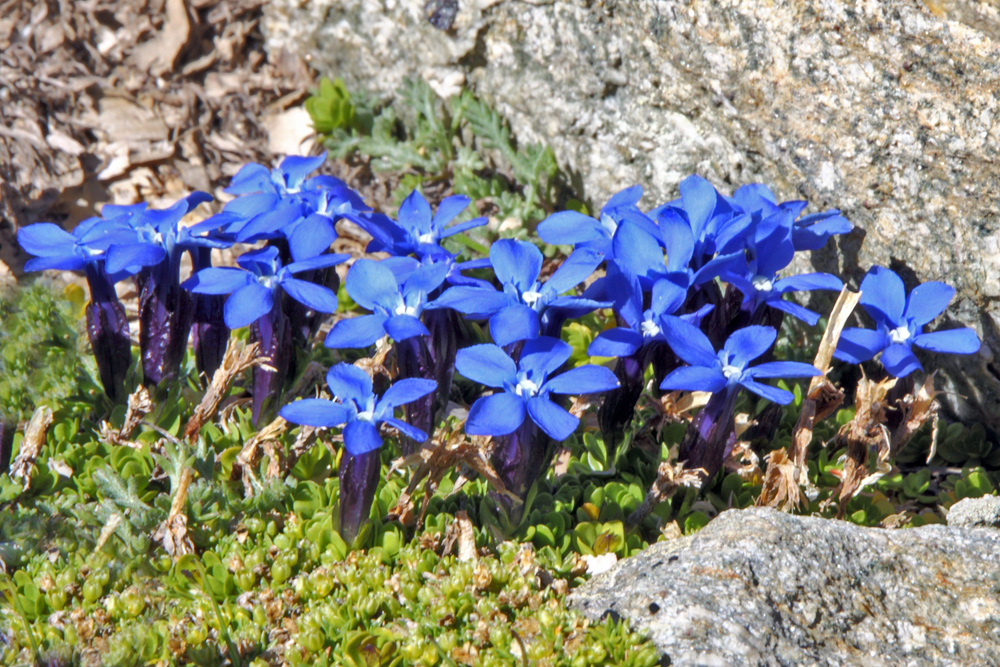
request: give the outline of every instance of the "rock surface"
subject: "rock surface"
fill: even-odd
[[[747,182],[767,182],[782,199],[807,198],[816,209],[839,207],[863,232],[838,241],[811,259],[816,268],[840,273],[857,281],[873,263],[892,267],[910,282],[944,279],[959,290],[947,317],[976,328],[987,344],[978,356],[930,359],[931,366],[945,368],[946,387],[970,400],[953,408],[1000,430],[1000,279],[1000,43],[1000,20],[995,4],[963,0],[805,0],[694,2],[675,0],[433,0],[275,0],[267,5],[264,25],[270,50],[305,53],[319,72],[344,77],[350,85],[391,92],[405,76],[423,76],[444,96],[466,85],[506,115],[520,139],[550,143],[561,163],[578,177],[587,198],[598,207],[615,191],[638,182],[646,188],[646,207],[676,197],[676,184],[689,173],[701,173],[725,192]],[[431,22],[424,10],[459,7],[446,32],[440,10]]]
[[[950,509],[947,518],[948,525],[957,527],[974,528],[1000,528],[1000,497],[990,495],[979,498],[966,498],[953,505]]]
[[[1000,531],[963,529],[936,525],[904,530],[865,529],[842,521],[793,516],[767,508],[725,511],[694,536],[655,544],[584,585],[569,597],[572,605],[594,620],[612,613],[649,632],[653,642],[669,657],[671,665],[795,666],[840,667],[844,665],[933,667],[953,666],[986,667],[1000,664]]]

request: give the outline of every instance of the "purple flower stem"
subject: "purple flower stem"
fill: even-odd
[[[416,336],[395,343],[395,352],[398,371],[398,379],[409,378],[436,379],[435,364],[425,336]],[[428,434],[433,434],[435,422],[436,400],[435,393],[433,392],[403,406],[406,422]],[[406,456],[415,452],[420,444],[401,434],[399,439],[402,454]]]
[[[159,265],[146,268],[134,278],[139,294],[140,348],[145,385],[155,386],[165,377],[176,374],[185,351],[194,317],[194,310],[191,294],[180,288],[178,279],[179,265],[169,259]]]
[[[734,388],[714,393],[708,403],[691,422],[680,446],[678,459],[686,462],[687,469],[704,468],[707,474],[705,484],[709,483],[716,473],[721,469],[735,442],[734,408],[738,391]]]
[[[644,389],[644,374],[649,362],[649,350],[651,346],[645,346],[632,355],[619,358],[614,369],[614,373],[620,384],[619,388],[606,392],[602,403],[598,410],[598,420],[606,444],[611,452],[623,434],[624,427],[632,420],[636,404]]]
[[[340,484],[339,489],[340,506],[339,511],[340,535],[349,546],[353,543],[363,522],[368,519],[380,477],[380,453],[378,449],[355,457],[344,450],[340,464],[339,473]]]
[[[250,324],[249,343],[259,343],[261,355],[270,358],[269,366],[276,370],[268,370],[256,365],[252,370],[253,424],[257,425],[262,415],[268,414],[281,403],[280,396],[287,376],[292,354],[292,336],[291,325],[280,307],[280,298],[276,298],[271,312]]]
[[[223,359],[231,330],[224,323],[224,306],[227,296],[221,295],[193,294],[194,308],[194,318],[192,330],[192,344],[198,371],[203,377],[203,383],[207,386]],[[199,247],[191,250],[193,273],[211,266],[211,250]]]
[[[552,452],[550,438],[536,426],[530,418],[525,418],[524,422],[511,434],[494,437],[495,447],[491,461],[495,470],[507,489],[524,500],[532,485],[545,471]],[[501,502],[510,509],[509,499],[502,497]]]
[[[88,336],[97,364],[102,384],[107,395],[111,400],[117,403],[124,401],[127,396],[124,387],[124,382],[132,361],[131,344],[128,320],[123,306],[117,297],[113,284],[100,265],[90,264],[85,268],[92,299],[86,306],[86,324]]]

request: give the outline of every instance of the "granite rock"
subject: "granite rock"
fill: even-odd
[[[954,504],[949,510],[947,520],[949,526],[972,528],[1000,528],[1000,497],[988,495],[978,498],[966,498]]]
[[[904,530],[870,529],[835,520],[794,516],[768,508],[725,511],[694,536],[657,543],[580,587],[570,597],[570,604],[595,621],[612,614],[647,632],[672,665],[794,666],[839,667],[844,665],[933,667],[937,666],[1000,666],[1000,532],[933,525]]]
[[[1000,428],[1000,256],[1000,21],[996,4],[971,0],[721,0],[717,2],[666,0],[462,0],[444,25],[440,20],[441,0],[274,0],[267,5],[264,25],[269,50],[304,53],[319,72],[344,77],[350,85],[389,92],[406,76],[423,76],[442,96],[467,86],[506,115],[520,140],[547,142],[597,207],[619,189],[638,182],[646,188],[646,207],[677,196],[676,184],[689,173],[703,174],[725,192],[747,182],[767,182],[782,199],[807,198],[815,209],[841,208],[860,230],[813,254],[811,265],[858,280],[876,262],[899,271],[911,287],[918,281],[945,280],[959,291],[943,323],[974,326],[986,343],[976,356],[927,358],[928,366],[943,368],[941,387],[968,397],[967,403],[945,398],[960,416],[981,419],[996,435]]]

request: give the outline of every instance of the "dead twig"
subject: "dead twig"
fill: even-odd
[[[47,431],[53,421],[53,411],[47,406],[39,406],[34,412],[25,430],[20,449],[17,456],[11,465],[10,474],[11,479],[21,479],[23,491],[28,491],[31,473],[34,468],[36,460],[45,444]]]
[[[222,402],[227,395],[235,379],[254,366],[265,366],[270,360],[266,357],[261,357],[259,344],[255,343],[248,345],[231,338],[220,366],[213,375],[212,381],[202,399],[184,428],[184,438],[189,441],[194,440],[204,424],[212,420],[216,415]]]

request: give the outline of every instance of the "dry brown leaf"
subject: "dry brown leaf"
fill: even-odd
[[[784,511],[790,511],[803,506],[807,502],[800,489],[800,475],[803,471],[789,458],[785,449],[776,449],[766,456],[768,464],[761,493],[756,502],[756,506],[778,508]]]
[[[159,34],[153,39],[135,48],[132,55],[139,68],[147,71],[154,76],[160,76],[171,70],[190,36],[191,28],[186,4],[184,0],[166,0],[166,20]]]
[[[25,430],[18,454],[10,468],[10,479],[21,479],[22,490],[26,491],[30,483],[30,476],[37,458],[45,444],[47,431],[53,421],[53,411],[47,406],[39,406],[34,412]]]
[[[149,392],[145,387],[140,385],[129,397],[127,403],[127,409],[123,425],[120,429],[114,429],[108,421],[101,421],[99,428],[99,435],[101,440],[113,445],[129,447],[135,449],[141,449],[143,445],[130,439],[143,420],[154,408]]]
[[[181,474],[178,487],[175,491],[167,518],[156,530],[151,538],[162,545],[164,549],[172,558],[176,559],[186,554],[194,553],[194,546],[187,534],[187,516],[184,510],[186,505],[188,490],[193,480],[193,471],[189,468],[184,468]]]
[[[476,562],[478,559],[478,553],[475,542],[475,534],[473,525],[467,514],[464,510],[459,510],[455,516],[455,520],[458,530],[458,552],[457,557],[460,562]]]
[[[268,357],[261,357],[259,344],[255,343],[248,345],[231,337],[228,343],[223,359],[201,401],[186,424],[184,431],[184,438],[190,441],[196,438],[203,425],[215,417],[234,380],[246,371],[256,366],[262,366],[269,362]]]
[[[759,464],[759,458],[751,447],[749,442],[739,440],[734,443],[734,447],[724,464],[726,472],[738,474],[746,483],[754,485],[760,483],[763,478],[763,473]]]
[[[702,468],[689,470],[684,467],[684,462],[672,464],[668,461],[664,461],[659,465],[657,478],[640,506],[628,517],[626,522],[629,529],[636,526],[660,503],[670,498],[680,489],[685,487],[700,488],[703,483],[707,472]]]
[[[886,394],[898,383],[896,378],[886,378],[876,383],[863,376],[858,385],[855,400],[856,417],[841,428],[835,440],[846,445],[847,451],[843,469],[839,475],[838,498],[842,515],[848,501],[852,498],[865,486],[871,483],[889,471],[890,442],[885,425]],[[869,474],[869,458],[871,450],[877,452],[875,471]]]
[[[939,393],[934,388],[934,380],[936,371],[925,378],[924,382],[916,392],[908,394],[901,399],[897,405],[904,415],[891,436],[890,456],[894,457],[908,444],[915,434],[927,421],[932,420],[933,428],[930,451],[927,460],[928,464],[936,453],[937,435],[937,417],[939,406],[936,398]]]

